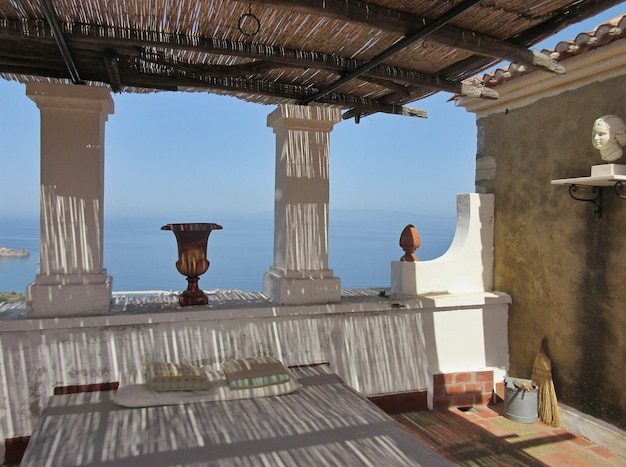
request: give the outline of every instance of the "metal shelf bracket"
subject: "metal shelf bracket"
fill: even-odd
[[[594,211],[598,218],[602,218],[603,192],[603,187],[597,186],[587,186],[593,197],[581,197],[577,195],[578,190],[582,185],[577,185],[573,184],[569,186],[569,193],[572,198],[579,201],[591,202],[595,205]]]

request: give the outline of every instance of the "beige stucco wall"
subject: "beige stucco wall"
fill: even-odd
[[[551,185],[551,179],[590,176],[590,166],[603,162],[591,144],[591,129],[595,118],[607,114],[615,114],[626,120],[626,76],[621,76],[552,95],[531,103],[478,117],[477,191],[495,193],[495,253],[494,288],[512,295],[509,323],[510,375],[529,378],[542,337],[547,337],[548,353],[552,360],[555,386],[560,401],[621,428],[626,428],[626,394],[624,379],[626,372],[626,200],[619,198],[611,188],[605,188],[603,213],[600,219],[593,213],[593,204],[573,200],[564,186]],[[626,164],[626,155],[618,163]]]

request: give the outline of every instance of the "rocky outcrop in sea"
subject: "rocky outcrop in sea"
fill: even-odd
[[[29,254],[29,250],[25,249],[14,249],[1,246],[0,247],[0,257],[5,256],[28,256]]]

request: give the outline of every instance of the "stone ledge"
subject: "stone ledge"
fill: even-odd
[[[64,329],[110,327],[146,324],[148,318],[151,324],[167,323],[257,319],[268,318],[273,319],[291,317],[299,318],[329,315],[352,315],[387,312],[391,313],[433,311],[437,312],[498,305],[507,305],[511,303],[511,297],[507,294],[494,292],[455,294],[426,295],[406,300],[394,300],[379,295],[380,289],[352,289],[342,291],[341,303],[320,305],[286,305],[280,306],[272,303],[262,293],[247,293],[243,296],[236,291],[227,291],[209,295],[209,305],[204,306],[184,307],[177,305],[176,297],[165,292],[159,300],[150,300],[155,297],[145,297],[146,302],[127,305],[122,303],[126,298],[118,293],[111,306],[111,313],[85,316],[32,318],[25,315],[25,304],[8,304],[0,307],[0,319],[2,323],[2,332],[9,332],[48,329]]]
[[[626,432],[616,427],[577,410],[564,404],[559,403],[561,419],[561,426],[570,432],[588,439],[594,443],[600,445],[626,459]]]

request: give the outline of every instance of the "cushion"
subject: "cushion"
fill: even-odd
[[[278,360],[272,357],[263,356],[259,357],[247,358],[229,361],[223,364],[222,369],[231,389],[244,389],[255,388],[282,383],[289,381],[290,375],[286,367]]]
[[[210,384],[206,374],[201,368],[188,364],[173,363],[167,362],[154,362],[146,365],[145,370],[145,379],[148,389],[159,391],[183,391],[209,389]]]
[[[212,370],[207,367],[203,368],[209,381],[210,388],[206,390],[178,391],[152,391],[144,384],[134,384],[122,387],[117,390],[113,398],[116,404],[126,407],[145,407],[169,405],[179,405],[192,403],[226,401],[232,400],[251,399],[279,396],[292,393],[303,386],[294,378],[285,382],[262,387],[243,389],[231,389],[222,371]]]

